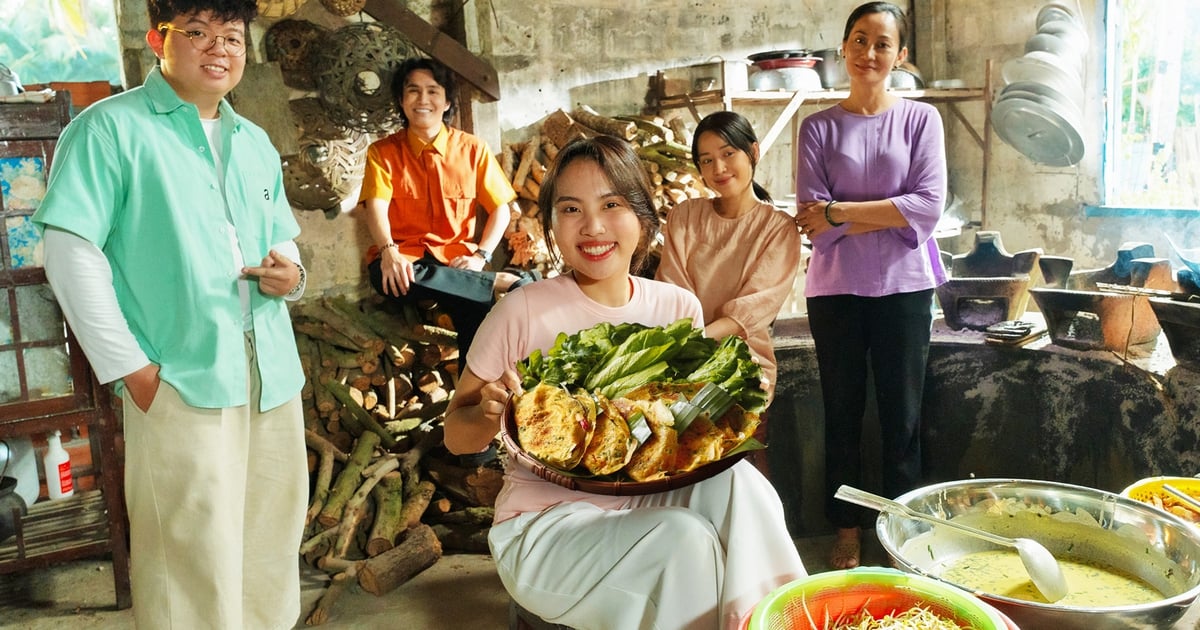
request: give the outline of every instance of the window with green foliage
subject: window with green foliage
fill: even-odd
[[[16,73],[23,85],[63,82],[107,81],[114,84],[120,84],[119,39],[115,16],[115,0],[0,0],[0,15],[6,16],[0,23],[0,62]]]
[[[1196,46],[1196,33],[1200,32],[1200,0],[1109,0],[1107,10],[1108,41],[1107,58],[1107,135],[1104,156],[1105,205],[1113,207],[1167,209],[1200,209],[1200,76],[1200,47]]]

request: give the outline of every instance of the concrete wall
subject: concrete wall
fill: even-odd
[[[755,52],[787,48],[824,48],[837,46],[847,13],[858,3],[829,0],[695,0],[677,3],[626,2],[619,0],[473,0],[458,8],[457,2],[410,3],[409,8],[448,30],[459,30],[468,47],[494,65],[499,73],[503,98],[495,104],[476,103],[477,129],[493,146],[525,139],[548,112],[584,103],[610,115],[641,111],[650,75],[661,69],[702,63],[717,57],[733,61]],[[1066,169],[1036,165],[992,134],[988,178],[986,228],[1001,231],[1008,251],[1040,246],[1049,254],[1075,257],[1078,267],[1101,267],[1111,262],[1118,244],[1132,240],[1152,242],[1161,256],[1168,250],[1163,231],[1186,236],[1192,228],[1190,221],[1155,217],[1086,217],[1082,205],[1100,203],[1103,127],[1103,0],[1082,0],[1078,5],[1090,29],[1091,43],[1085,87],[1086,153],[1080,164]],[[1035,31],[1036,13],[1046,2],[1027,0],[999,3],[980,0],[911,0],[914,23],[913,59],[927,79],[958,78],[975,87],[984,85],[987,60],[993,60],[992,86],[999,90],[1002,61],[1022,54],[1025,40]],[[313,292],[347,292],[364,287],[358,261],[367,237],[351,212],[329,220],[320,213],[298,212],[304,231],[301,240],[302,253],[317,264],[310,286]],[[952,192],[963,200],[966,217],[980,221],[984,152],[964,127],[944,105]],[[761,165],[759,178],[778,199],[791,193],[791,142],[785,132]],[[141,0],[120,0],[128,9],[122,19],[124,46],[144,49],[145,8]],[[741,109],[764,135],[783,106],[754,106]],[[311,0],[293,16],[333,27],[342,21]],[[984,132],[983,102],[958,106],[976,131]],[[969,250],[974,237],[969,230],[962,237],[941,242],[952,254]],[[270,20],[255,25],[258,38]],[[147,52],[130,52],[145,62]]]

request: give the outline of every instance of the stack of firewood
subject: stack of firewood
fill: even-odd
[[[325,623],[340,593],[352,584],[376,595],[385,594],[434,564],[445,549],[485,553],[495,497],[503,481],[499,463],[464,468],[442,448],[442,419],[457,379],[457,344],[444,314],[432,309],[394,309],[375,297],[356,303],[343,298],[327,298],[299,304],[293,311],[293,324],[307,377],[303,392],[306,431],[313,485],[300,557],[333,576],[329,587],[305,621],[310,625]]]
[[[523,216],[509,230],[508,241],[514,265],[545,267],[549,259],[538,215],[537,199],[545,172],[560,150],[572,140],[604,134],[616,136],[629,141],[635,146],[652,186],[654,203],[663,222],[669,209],[687,199],[713,195],[704,185],[691,159],[690,134],[682,118],[674,117],[668,121],[652,116],[627,116],[607,117],[584,105],[569,113],[560,109],[543,119],[538,133],[528,141],[507,145],[500,155],[501,164],[517,192]]]

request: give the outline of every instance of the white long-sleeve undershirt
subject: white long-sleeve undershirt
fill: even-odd
[[[150,362],[133,335],[120,309],[113,284],[112,270],[107,258],[95,244],[70,232],[49,227],[44,232],[45,272],[58,301],[99,382],[106,384],[147,366]],[[290,240],[276,245],[272,248],[300,266],[300,255],[295,242]],[[249,282],[243,278],[238,280],[243,312],[249,322]],[[284,298],[294,301],[304,294],[302,286]]]

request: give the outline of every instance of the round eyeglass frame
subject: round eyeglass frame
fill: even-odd
[[[183,29],[166,22],[158,24],[158,30],[178,32],[189,40],[195,50],[202,52],[207,52],[213,49],[220,40],[227,54],[233,57],[243,56],[247,51],[245,42],[241,42],[237,45],[231,45],[227,36],[215,35],[203,29]],[[203,41],[209,41],[207,46],[203,45]]]

